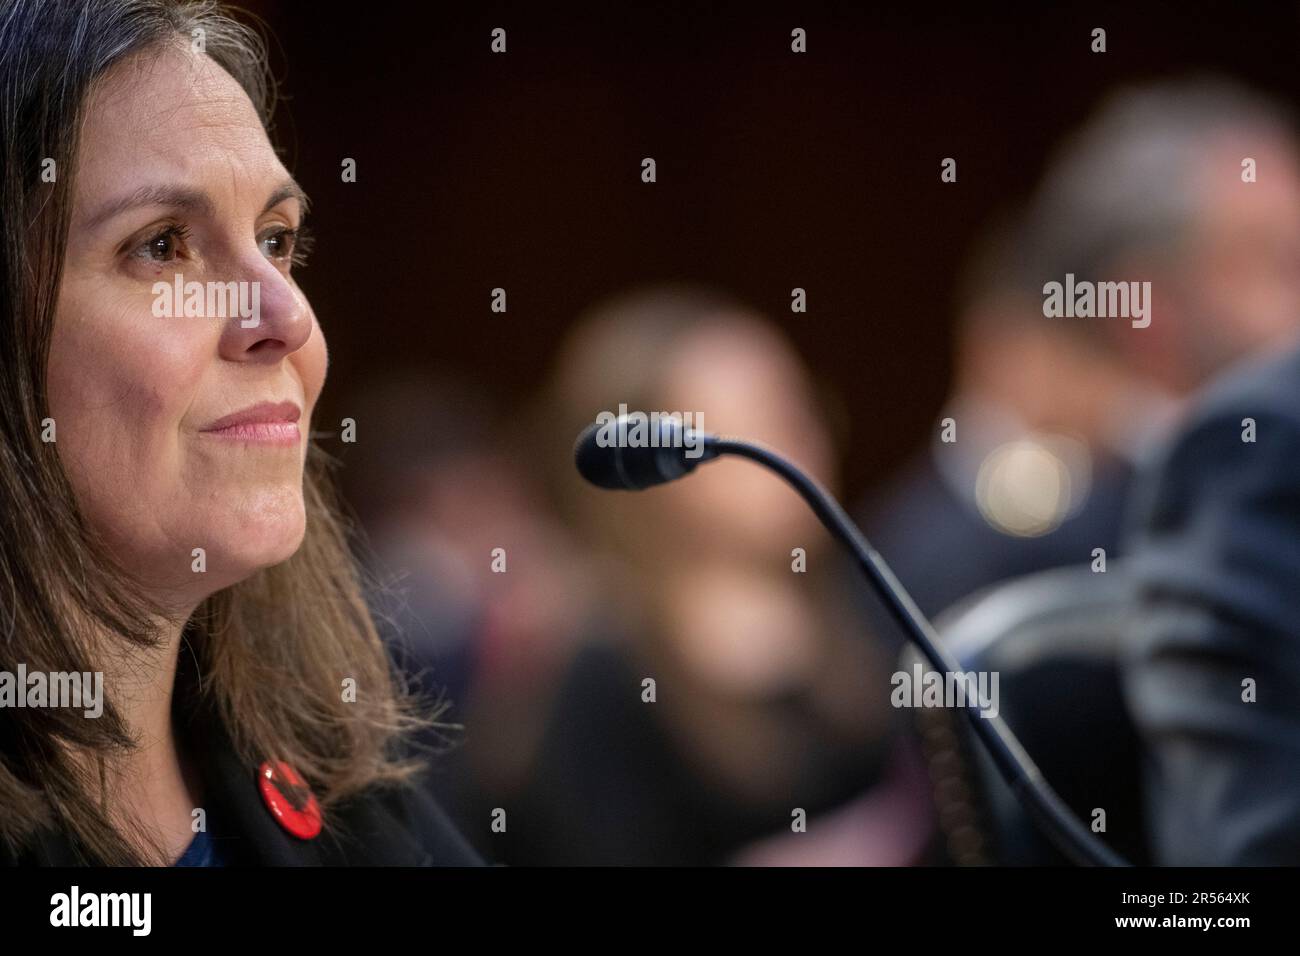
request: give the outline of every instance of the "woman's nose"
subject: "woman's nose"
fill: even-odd
[[[294,283],[271,262],[262,258],[242,270],[239,280],[226,282],[226,299],[234,307],[228,309],[219,348],[222,357],[234,361],[274,362],[284,358],[301,348],[309,340],[313,326],[312,316],[304,296]]]

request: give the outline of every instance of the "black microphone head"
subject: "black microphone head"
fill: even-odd
[[[574,452],[577,469],[584,479],[599,487],[618,490],[639,490],[679,478],[689,473],[702,461],[717,457],[708,443],[712,436],[684,426],[673,417],[635,413],[617,418],[603,416],[578,435]]]

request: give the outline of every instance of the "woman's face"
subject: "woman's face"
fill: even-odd
[[[174,608],[183,609],[261,568],[284,560],[298,548],[304,533],[303,471],[310,417],[324,380],[327,358],[323,336],[308,302],[291,275],[295,231],[304,213],[300,191],[275,154],[245,92],[213,60],[180,47],[126,61],[105,77],[91,97],[80,143],[73,212],[49,365],[49,399],[58,449],[87,518],[125,566]],[[222,428],[234,414],[244,423]]]

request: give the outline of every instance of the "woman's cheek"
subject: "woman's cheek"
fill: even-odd
[[[126,501],[139,501],[142,510],[155,509],[176,490],[167,479],[168,471],[175,471],[181,423],[205,367],[193,340],[179,330],[158,327],[159,319],[106,309],[97,310],[66,299],[56,323],[49,368],[49,400],[59,454],[71,480],[90,508],[101,513],[115,499],[121,511]]]

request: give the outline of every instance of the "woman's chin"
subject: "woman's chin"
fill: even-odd
[[[305,536],[305,516],[301,508],[281,516],[271,517],[262,514],[257,521],[244,521],[235,526],[215,530],[208,540],[212,543],[199,554],[191,553],[191,571],[205,574],[208,593],[234,585],[266,569],[282,563],[292,557],[300,548]]]
[[[280,520],[268,523],[240,540],[230,542],[228,553],[232,562],[247,569],[250,574],[281,563],[289,559],[300,548],[305,536],[305,515],[299,511]]]

